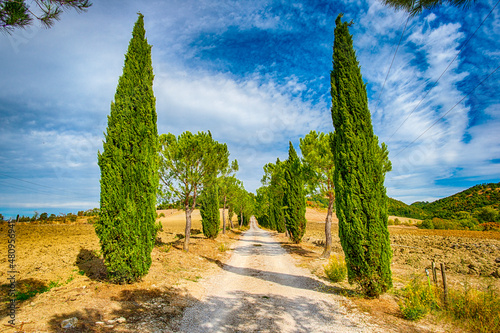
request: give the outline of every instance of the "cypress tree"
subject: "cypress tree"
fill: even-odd
[[[273,230],[277,230],[279,233],[283,233],[286,231],[285,224],[285,217],[283,208],[284,184],[284,169],[285,164],[278,159],[278,158],[275,165],[272,173],[270,185],[271,189],[271,197],[272,203],[271,207],[273,220]]]
[[[153,78],[151,55],[151,48],[145,37],[143,15],[139,14],[138,20],[135,24],[125,59],[122,76],[120,77],[108,120],[108,125],[103,144],[103,152],[98,154],[98,161],[101,171],[100,217],[94,228],[100,240],[102,252],[110,280],[119,283],[136,281],[147,273],[151,264],[151,252],[153,248],[157,229],[155,225],[156,215],[156,192],[159,180],[157,162],[158,140],[156,121],[155,99],[152,88]]]
[[[200,197],[200,211],[202,219],[202,227],[203,233],[207,238],[214,239],[217,237],[219,231],[220,219],[219,205],[218,192],[218,187],[214,184],[209,184],[205,189]]]
[[[306,209],[305,193],[302,174],[302,165],[291,142],[289,144],[289,154],[288,159],[285,163],[284,168],[284,179],[286,184],[284,188],[283,200],[285,220],[286,228],[290,235],[291,240],[295,243],[299,243],[304,235],[306,227],[306,221],[305,217]]]
[[[387,215],[386,192],[384,185],[384,161],[378,139],[373,132],[365,87],[348,28],[351,24],[341,21],[342,13],[336,19],[335,37],[333,48],[333,70],[331,74],[332,118],[335,131],[332,144],[335,166],[334,178],[337,214],[339,221],[339,235],[346,258],[349,281],[360,285],[367,297],[375,297],[388,290],[392,285],[390,265],[392,254],[387,226]]]

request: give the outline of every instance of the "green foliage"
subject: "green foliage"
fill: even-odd
[[[78,11],[85,11],[93,4],[88,0],[33,0],[36,4],[35,8],[39,9],[39,13],[34,14],[32,7],[28,6],[25,0],[9,0],[7,1],[0,1],[0,31],[9,32],[16,28],[24,28],[31,24],[32,24],[34,18],[38,19],[45,27],[50,28],[55,22],[55,21],[60,19],[60,15],[63,11],[63,9],[70,8],[76,9]]]
[[[334,191],[334,186],[333,181],[334,169],[333,154],[331,148],[331,142],[333,138],[333,133],[318,133],[312,131],[304,137],[300,139],[300,148],[303,158],[302,158],[305,183],[307,189],[310,194],[318,193],[320,198],[323,197],[331,197],[333,201]],[[326,207],[329,205],[327,200]]]
[[[151,60],[151,46],[146,42],[143,15],[139,13],[139,17],[134,27],[126,56],[122,75],[119,80],[114,100],[111,105],[111,111],[103,145],[103,152],[98,154],[98,162],[101,172],[100,217],[94,228],[100,240],[102,253],[108,270],[108,276],[111,281],[119,283],[136,281],[147,273],[151,264],[151,255],[156,235],[156,191],[158,186],[157,147],[158,138],[156,124],[155,98],[153,92],[153,70]]]
[[[425,219],[427,216],[426,212],[418,206],[408,205],[401,201],[389,197],[387,203],[388,215],[406,217],[418,219]]]
[[[202,227],[203,233],[207,238],[214,239],[217,237],[219,231],[220,219],[219,207],[218,192],[217,185],[213,183],[205,187],[204,190],[200,196],[200,211],[202,219]]]
[[[383,0],[384,4],[399,10],[403,10],[407,12],[412,16],[415,16],[419,14],[424,10],[431,10],[445,3],[458,7],[462,7],[467,8],[472,0]]]
[[[213,139],[211,133],[199,132],[196,134],[186,131],[178,137],[170,133],[160,135],[160,176],[162,183],[161,191],[163,196],[180,201],[184,210],[186,211],[186,225],[184,246],[184,250],[188,252],[191,223],[191,215],[196,206],[198,194],[203,191],[204,185],[208,184],[218,177],[221,172],[227,169],[229,161],[229,152],[226,144],[221,144]]]
[[[417,203],[412,204],[412,206],[420,206],[426,212],[429,217],[436,217],[444,219],[460,219],[464,212],[468,212],[479,218],[482,216],[487,219],[498,218],[498,210],[500,203],[500,182],[498,183],[482,184],[474,186],[468,189],[453,195],[427,204]],[[485,206],[492,213],[491,209],[495,210],[497,214],[487,215],[481,215]],[[496,222],[494,221],[483,221],[486,222]]]
[[[286,184],[284,188],[283,201],[286,228],[290,235],[290,239],[295,243],[299,243],[304,235],[306,228],[306,217],[305,219],[306,207],[304,185],[302,172],[303,168],[295,150],[291,142],[289,144],[289,154],[284,166],[284,179]]]
[[[335,131],[332,146],[335,164],[334,179],[337,217],[339,218],[339,235],[346,258],[349,282],[359,284],[367,297],[376,297],[389,289],[392,285],[392,280],[390,266],[392,254],[387,226],[387,199],[384,184],[385,173],[392,167],[387,159],[387,149],[385,145],[379,146],[378,139],[373,133],[365,86],[356,57],[351,36],[348,29],[349,24],[341,21],[342,13],[336,19],[335,37],[333,49],[333,70],[331,74],[332,118]]]
[[[410,320],[414,321],[422,318],[434,309],[438,309],[438,296],[436,288],[428,283],[422,283],[418,277],[416,277],[401,291],[402,299],[399,303],[399,306],[404,318]]]
[[[330,257],[328,264],[324,266],[324,269],[325,273],[330,281],[335,282],[340,282],[344,280],[346,278],[347,274],[347,269],[346,264],[344,258],[340,256],[335,255]]]

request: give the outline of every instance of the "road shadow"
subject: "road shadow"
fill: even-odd
[[[223,263],[219,260],[213,259],[205,256],[201,256],[206,260],[215,264],[224,270],[236,274],[244,276],[248,276],[285,286],[301,289],[310,290],[322,293],[342,295],[353,294],[352,290],[332,285],[307,276],[293,275],[289,274],[272,272],[250,268],[246,268],[238,267]]]
[[[338,300],[325,301],[298,296],[292,296],[288,297],[274,294],[257,294],[240,291],[230,292],[227,297],[212,296],[197,304],[192,308],[187,309],[179,332],[195,333],[200,332],[208,333],[215,332],[280,332],[284,330],[296,332],[356,332],[365,331],[362,327],[346,318],[344,309]]]
[[[171,288],[167,289],[156,289],[128,289],[120,291],[117,296],[113,296],[109,299],[114,303],[113,306],[117,310],[107,311],[101,308],[85,308],[81,310],[64,313],[52,316],[49,321],[50,332],[89,332],[93,333],[102,332],[138,332],[142,331],[153,332],[166,332],[177,331],[184,309],[195,304],[198,301],[190,295],[180,290]],[[61,321],[74,317],[79,320],[74,328],[61,329]],[[114,322],[107,322],[122,317],[126,319],[124,323]],[[103,324],[95,324],[99,322]]]
[[[320,254],[317,253],[303,248],[301,246],[290,243],[284,242],[280,242],[281,247],[285,249],[288,253],[293,254],[299,255],[303,257],[310,258],[319,258]]]

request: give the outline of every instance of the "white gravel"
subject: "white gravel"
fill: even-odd
[[[233,254],[229,262],[223,267],[224,272],[205,281],[201,281],[207,288],[202,300],[186,310],[181,323],[180,332],[192,333],[199,332],[351,332],[387,332],[387,327],[382,328],[370,322],[369,317],[357,311],[349,311],[340,304],[346,298],[328,292],[328,285],[311,274],[306,269],[295,266],[290,255],[271,237],[270,233],[258,228],[253,218],[249,229],[235,245]]]

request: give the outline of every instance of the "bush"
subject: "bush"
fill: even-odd
[[[434,226],[431,220],[429,219],[425,219],[424,221],[418,224],[417,225],[418,228],[423,229],[434,229]]]
[[[343,281],[346,277],[347,273],[347,269],[346,265],[345,260],[344,258],[340,256],[335,255],[331,257],[330,258],[328,264],[324,266],[324,269],[325,273],[330,281],[335,282],[339,282]]]
[[[397,218],[395,218],[394,223],[394,225],[401,225],[401,221]]]
[[[438,308],[436,292],[435,288],[429,284],[424,283],[416,276],[402,291],[403,299],[398,304],[404,318],[413,321],[423,318],[427,314],[433,309]]]
[[[388,219],[388,225],[394,225],[394,221],[392,219]]]
[[[478,226],[479,230],[486,231],[500,231],[500,223],[494,222],[486,222],[488,223],[483,223]]]

